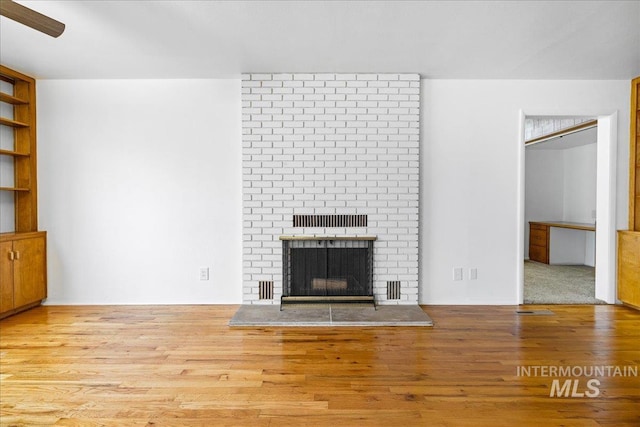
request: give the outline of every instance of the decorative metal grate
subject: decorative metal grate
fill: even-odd
[[[373,240],[326,240],[283,240],[283,297],[352,297],[373,296]]]
[[[399,281],[387,281],[387,299],[390,300],[397,300],[401,299],[401,282]]]
[[[269,300],[273,299],[274,287],[274,282],[272,281],[259,281],[259,299],[262,300]]]
[[[367,227],[368,220],[366,215],[359,215],[350,214],[346,215],[293,215],[293,227],[323,227],[327,228],[332,227]]]

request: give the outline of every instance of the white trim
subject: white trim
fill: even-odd
[[[611,304],[615,303],[616,265],[616,227],[615,223],[616,213],[616,164],[617,142],[617,112],[607,116],[598,117],[597,148],[597,163],[596,242],[596,276],[595,297]]]
[[[609,115],[598,115],[597,147],[597,193],[596,214],[597,218],[596,227],[596,282],[595,297],[610,304],[614,304],[616,296],[616,227],[615,223],[616,213],[616,175],[617,131],[618,113],[614,112]],[[526,114],[522,108],[519,112],[520,132],[518,139],[518,164],[517,225],[517,254],[518,264],[516,268],[517,292],[517,300],[520,305],[524,302],[524,238],[525,166],[524,120],[527,115],[540,115],[538,114]],[[571,114],[570,112],[556,115],[567,116],[579,116],[584,114]]]
[[[525,146],[524,129],[526,116],[522,108],[519,112],[519,127],[517,160],[518,164],[518,175],[517,179],[518,185],[518,202],[516,210],[518,219],[517,224],[517,259],[518,261],[516,269],[517,293],[517,300],[520,305],[524,300],[524,265],[523,261],[525,257],[524,239],[525,231]]]

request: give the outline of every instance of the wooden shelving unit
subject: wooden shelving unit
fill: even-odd
[[[0,191],[13,191],[15,200],[15,233],[38,231],[37,214],[37,168],[36,135],[36,102],[35,79],[0,65],[0,79],[11,84],[13,88],[13,93],[3,93],[0,100],[13,106],[13,117],[0,117],[0,125],[13,128],[14,142],[12,149],[3,146],[0,155],[9,156],[13,159],[14,173],[14,180],[13,185],[2,185]]]
[[[27,153],[21,153],[9,150],[0,149],[0,155],[17,156],[25,156],[27,157],[31,155]]]
[[[12,120],[0,117],[0,124],[3,125],[19,128],[28,128],[29,124]]]
[[[27,100],[15,97],[9,94],[4,93],[0,93],[0,102],[3,102],[15,105],[28,105],[29,101]]]
[[[13,135],[12,141],[3,141],[0,156],[8,157],[10,161],[3,160],[4,165],[13,164],[13,183],[0,183],[0,192],[12,193],[13,197],[3,199],[3,203],[13,204],[15,222],[10,230],[0,229],[0,318],[13,314],[40,304],[47,295],[46,264],[46,233],[38,230],[37,205],[36,104],[35,80],[28,76],[0,65],[0,80],[4,82],[3,86],[12,88],[11,92],[4,90],[0,93],[0,101],[10,107],[3,106],[3,112],[12,111],[12,117],[0,117],[0,126],[10,128],[8,135]],[[3,204],[3,209],[11,208]]]
[[[25,188],[17,187],[0,187],[0,191],[5,191],[24,192],[29,192],[30,190],[30,188],[23,187]]]
[[[631,92],[630,151],[629,214],[629,231],[618,231],[617,254],[618,259],[617,268],[617,279],[618,299],[628,305],[640,309],[640,76],[632,81]]]

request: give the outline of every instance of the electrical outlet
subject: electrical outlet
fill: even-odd
[[[477,280],[477,268],[473,268],[469,269],[469,279],[472,280]]]
[[[459,281],[463,280],[463,268],[454,268],[453,273],[453,280],[455,281]]]
[[[209,268],[207,267],[202,267],[204,268],[200,268],[200,279],[201,281],[205,281],[209,280]]]

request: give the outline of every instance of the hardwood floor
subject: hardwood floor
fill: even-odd
[[[144,426],[402,426],[640,426],[640,376],[596,376],[598,397],[549,397],[554,376],[517,376],[518,367],[541,366],[586,368],[596,366],[634,367],[640,372],[640,312],[622,306],[549,306],[555,315],[529,316],[514,313],[518,307],[432,306],[423,307],[434,320],[434,328],[400,327],[374,328],[231,328],[226,325],[238,306],[126,306],[39,307],[0,321],[0,425],[5,426],[21,425]],[[586,385],[590,377],[577,375],[578,385],[575,394],[595,391]]]

